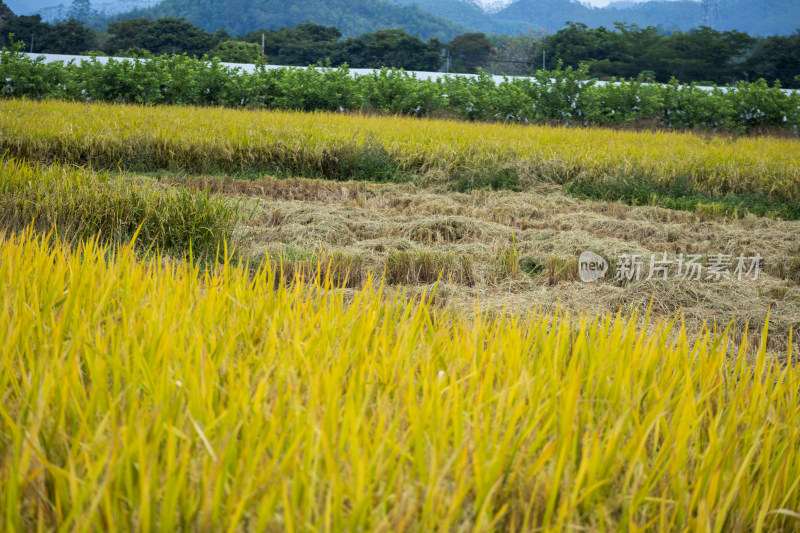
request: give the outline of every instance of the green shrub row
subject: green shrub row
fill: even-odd
[[[540,71],[528,79],[506,79],[497,85],[489,74],[481,73],[476,77],[448,76],[435,80],[423,80],[403,70],[382,69],[367,75],[353,76],[347,67],[287,68],[269,69],[259,64],[252,74],[223,65],[217,60],[198,60],[183,56],[164,56],[146,60],[110,60],[104,64],[93,57],[79,63],[45,63],[43,58],[32,59],[14,46],[0,52],[0,97],[54,98],[67,100],[151,104],[204,105],[271,109],[381,112],[419,116],[437,115],[469,120],[510,121],[525,123],[558,123],[568,125],[608,125],[649,122],[651,126],[682,130],[696,128],[741,133],[777,128],[796,135],[800,126],[800,93],[783,91],[778,85],[770,86],[763,80],[710,90],[691,85],[680,85],[676,80],[664,85],[643,83],[641,79],[599,85],[588,77],[586,68]]]
[[[611,201],[619,201],[633,206],[650,205],[671,209],[705,213],[711,215],[730,217],[742,217],[746,214],[788,220],[800,220],[800,205],[756,192],[744,194],[729,193],[722,195],[710,195],[696,190],[686,183],[677,182],[665,185],[657,183],[645,176],[638,176],[634,178],[609,177],[599,180],[577,178],[565,183],[564,188],[566,193],[578,198]]]

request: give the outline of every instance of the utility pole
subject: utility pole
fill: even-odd
[[[543,57],[542,70],[546,70],[546,52],[547,51],[543,50]]]
[[[266,33],[262,32],[262,55],[261,53],[262,60],[263,62],[265,50],[265,34]]]
[[[34,43],[34,35],[32,32],[31,39],[30,53],[33,53]]]

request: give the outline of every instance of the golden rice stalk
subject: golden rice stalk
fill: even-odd
[[[41,530],[386,531],[526,531],[534,529],[760,531],[795,530],[800,524],[800,366],[767,353],[765,340],[755,354],[728,345],[726,332],[670,337],[665,323],[649,334],[624,317],[471,317],[434,310],[426,302],[387,297],[369,280],[346,296],[329,282],[276,284],[268,263],[256,275],[228,262],[211,271],[190,264],[137,260],[133,245],[112,247],[90,240],[73,249],[30,232],[0,238],[0,526],[5,531]]]

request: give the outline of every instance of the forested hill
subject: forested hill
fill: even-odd
[[[583,23],[592,28],[602,26],[612,29],[615,22],[657,27],[666,35],[676,30],[687,31],[704,24],[702,4],[697,0],[656,0],[644,2],[621,0],[601,9],[576,0],[517,0],[506,5],[505,0],[495,2],[495,8],[487,11],[483,6],[493,4],[482,0],[165,0],[152,8],[130,11],[136,3],[143,4],[144,0],[93,0],[90,8],[95,15],[90,24],[99,30],[118,18],[145,16],[149,18],[182,17],[211,32],[223,27],[234,34],[243,34],[256,29],[290,27],[309,21],[339,28],[346,37],[392,28],[400,28],[425,40],[434,36],[446,42],[464,31],[480,31],[489,34],[516,35],[530,30],[551,33],[562,29],[568,21]],[[789,35],[800,29],[800,0],[719,0],[719,17],[710,25],[720,31],[737,30],[755,36]],[[39,10],[49,22],[68,18],[72,3],[68,0],[3,0],[16,14],[27,14]],[[63,4],[58,8],[41,9],[45,4]],[[125,13],[105,17],[102,13],[121,13]]]
[[[415,5],[424,10],[470,28],[489,33],[515,34],[528,29],[552,32],[563,28],[567,21],[581,22],[591,27],[613,27],[614,22],[660,27],[667,31],[680,29],[686,31],[699,26],[703,21],[703,10],[700,2],[691,0],[667,0],[643,2],[627,2],[613,3],[604,8],[598,8],[573,0],[518,0],[496,12],[485,13],[471,0],[393,0],[402,5]],[[800,28],[800,0],[719,0],[719,18],[715,28],[721,30],[736,30],[759,36],[788,35]]]
[[[11,10],[3,1],[4,0],[0,0],[0,22],[4,18],[13,14]]]
[[[468,0],[390,0],[398,4],[406,6],[415,6],[442,18],[455,22],[471,29],[487,33],[517,34],[526,30],[531,24],[521,21],[508,21],[500,20],[492,14],[484,12],[479,6]]]
[[[795,32],[800,26],[800,0],[719,0],[719,18],[714,25],[716,29],[724,31],[737,30],[756,36],[787,35]],[[686,31],[701,24],[703,20],[703,7],[698,1],[678,0],[676,1],[656,1],[634,4],[629,7],[617,9],[613,4],[604,9],[593,9],[585,22],[591,25],[604,25],[608,27],[615,21],[633,23],[643,26],[660,26],[666,29],[679,29]],[[521,14],[514,10],[513,5],[497,15],[515,18]],[[538,3],[538,0],[521,0],[515,6],[520,6],[526,3]]]
[[[465,27],[424,11],[416,6],[403,6],[381,0],[166,0],[160,4],[150,9],[133,12],[125,16],[172,17],[183,17],[198,26],[212,32],[220,28],[239,34],[258,29],[275,29],[294,26],[307,21],[339,28],[345,36],[353,36],[382,29],[400,28],[411,34],[426,39],[433,37],[448,40],[465,31]]]

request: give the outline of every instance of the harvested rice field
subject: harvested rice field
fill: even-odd
[[[0,100],[0,359],[0,529],[8,531],[611,531],[793,531],[800,528],[800,170],[800,140],[488,124],[358,115]]]

